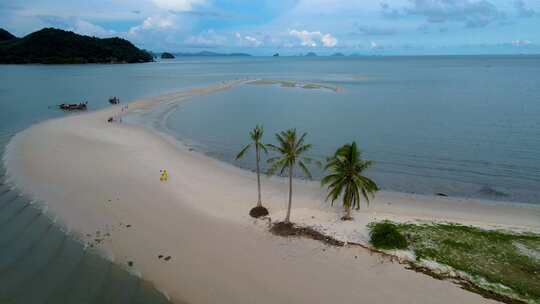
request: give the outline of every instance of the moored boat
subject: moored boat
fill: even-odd
[[[59,108],[63,110],[86,110],[88,102],[83,102],[79,103],[69,104],[65,103],[58,105]]]
[[[110,97],[109,99],[109,103],[112,104],[118,104],[120,103],[120,99],[118,97],[114,96],[115,97]]]

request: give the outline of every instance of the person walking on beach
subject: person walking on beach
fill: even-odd
[[[168,180],[168,175],[167,170],[163,169],[165,170],[160,170],[161,173],[160,180],[161,181],[163,182]]]

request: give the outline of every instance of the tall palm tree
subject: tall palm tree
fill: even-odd
[[[288,168],[289,182],[289,197],[286,217],[284,223],[290,223],[290,217],[292,202],[292,180],[294,173],[294,168],[297,164],[307,177],[311,179],[311,174],[306,165],[307,163],[311,162],[311,158],[302,156],[313,146],[304,142],[307,135],[307,133],[302,134],[299,139],[297,136],[296,129],[290,129],[276,134],[275,135],[279,145],[272,145],[270,144],[267,146],[281,155],[279,156],[271,158],[268,161],[271,166],[268,172],[268,175],[273,175],[278,169],[282,175]]]
[[[361,194],[369,205],[370,196],[373,197],[375,192],[379,190],[377,184],[372,180],[362,175],[364,171],[372,165],[372,161],[365,161],[361,159],[361,152],[359,151],[355,142],[351,144],[346,144],[339,148],[332,157],[328,158],[325,170],[329,170],[331,173],[320,181],[323,186],[328,185],[328,195],[326,200],[331,199],[333,204],[341,195],[343,198],[343,205],[346,210],[346,215],[341,219],[346,220],[352,219],[351,214],[351,210],[354,206],[358,210],[360,207]]]
[[[257,125],[254,129],[250,131],[250,136],[252,143],[247,145],[240,151],[236,157],[236,161],[237,160],[243,157],[246,153],[252,146],[255,148],[256,160],[257,186],[258,192],[258,199],[256,207],[262,208],[261,192],[260,171],[260,161],[261,151],[268,153],[266,144],[262,143],[262,139],[264,132],[263,126]],[[267,214],[262,214],[258,216],[269,214],[268,212],[265,208]]]

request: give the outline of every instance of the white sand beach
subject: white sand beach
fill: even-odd
[[[268,221],[250,219],[248,212],[256,200],[256,179],[255,174],[192,151],[169,138],[143,126],[124,123],[108,123],[107,118],[144,110],[163,102],[178,102],[190,96],[228,88],[234,82],[203,89],[195,89],[130,103],[128,112],[121,111],[122,105],[80,115],[71,115],[38,124],[16,135],[9,145],[5,161],[12,182],[26,193],[48,205],[48,210],[75,235],[101,250],[115,261],[139,273],[178,303],[496,303],[464,290],[451,282],[436,280],[426,275],[405,269],[403,265],[382,260],[380,256],[358,247],[333,248],[312,240],[276,237],[267,231]],[[338,207],[331,207],[324,202],[325,194],[316,181],[295,180],[292,221],[315,225],[338,238],[358,242],[367,242],[366,224],[374,220],[389,219],[400,221],[419,220],[456,222],[490,228],[502,228],[523,231],[540,231],[540,207],[441,197],[425,196],[381,191],[368,207],[354,213],[355,221],[342,224]],[[288,185],[285,179],[263,177],[263,203],[269,208],[273,222],[283,218],[286,206]],[[170,179],[166,182],[159,182],[161,169],[167,169]]]

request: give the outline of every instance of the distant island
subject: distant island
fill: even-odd
[[[7,64],[28,64],[32,63],[47,64],[73,64],[96,63],[140,63],[153,61],[153,56],[148,52],[135,47],[132,43],[124,39],[118,38],[109,38],[103,39],[81,35],[68,31],[52,28],[44,28],[44,29],[34,32],[22,38],[17,38],[6,30],[0,29],[0,63]]]
[[[313,52],[309,52],[304,56],[309,57],[316,57],[317,55],[317,54]]]
[[[162,59],[173,59],[176,57],[172,54],[167,52],[163,52],[161,56]]]
[[[276,53],[272,56],[274,57],[278,57],[281,55],[278,53]]]
[[[342,57],[346,56],[342,53],[338,52],[339,53],[335,53],[331,56],[334,57]]]
[[[176,53],[174,54],[178,57],[248,57],[252,56],[250,54],[242,53],[220,53],[208,51],[200,51],[202,52],[188,53]]]

